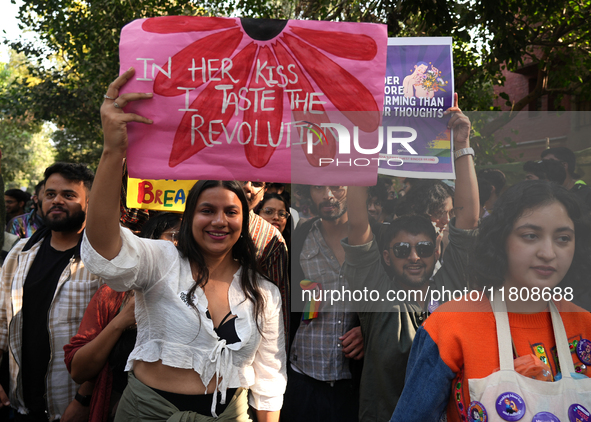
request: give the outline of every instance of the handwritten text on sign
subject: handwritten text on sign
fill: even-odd
[[[382,105],[386,47],[385,27],[379,25],[348,23],[211,18],[207,17],[162,17],[135,21],[123,28],[120,47],[121,69],[136,67],[136,76],[124,88],[124,92],[154,92],[153,100],[131,103],[124,111],[137,113],[154,120],[153,126],[130,124],[129,171],[134,177],[178,179],[216,178],[292,182],[291,167],[298,166],[294,181],[316,183],[332,170],[330,165],[320,163],[318,157],[337,157],[337,137],[332,133],[315,143],[314,154],[307,154],[306,144],[315,127],[321,124],[346,122],[366,134],[377,133]],[[375,168],[348,176],[341,170],[337,174],[358,181],[375,179]],[[327,115],[338,111],[337,121]]]
[[[156,180],[134,179],[136,178],[128,178],[127,193],[127,206],[131,208],[149,209],[160,211],[166,211],[183,212],[185,208],[185,204],[188,193],[197,181],[177,180]]]

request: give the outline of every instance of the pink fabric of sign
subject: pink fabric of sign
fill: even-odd
[[[366,149],[376,145],[382,107],[387,45],[386,26],[373,24],[306,21],[276,21],[230,18],[200,17],[159,17],[134,21],[123,28],[120,45],[121,71],[134,67],[137,73],[121,92],[154,92],[153,99],[129,104],[124,111],[137,113],[153,120],[153,125],[129,124],[128,166],[130,175],[137,178],[191,180],[209,178],[232,180],[259,180],[292,183],[353,185],[376,184],[378,154],[369,154]],[[349,144],[338,145],[337,130],[329,127],[340,123],[350,134]],[[308,138],[313,141],[312,153],[308,149]]]

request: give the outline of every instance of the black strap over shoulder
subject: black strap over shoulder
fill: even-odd
[[[47,236],[51,231],[48,227],[43,227],[38,230],[30,237],[22,251],[26,251],[30,249],[38,242]]]

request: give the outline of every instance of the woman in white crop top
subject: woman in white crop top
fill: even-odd
[[[127,148],[127,122],[153,123],[148,119],[122,110],[129,102],[151,98],[151,94],[130,93],[119,96],[119,91],[134,73],[132,69],[124,73],[111,84],[101,110],[104,134],[104,148],[93,186],[82,250],[82,258],[90,271],[104,278],[110,287],[119,291],[134,289],[136,293],[137,342],[127,364],[127,370],[131,371],[129,383],[120,402],[116,420],[187,418],[191,421],[227,420],[248,421],[248,403],[256,409],[258,421],[278,421],[286,383],[284,338],[280,295],[277,287],[257,273],[254,246],[248,230],[249,206],[238,182],[199,181],[188,194],[177,246],[169,242],[139,238],[119,226],[119,186],[123,162]]]

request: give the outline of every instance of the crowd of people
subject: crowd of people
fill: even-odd
[[[103,152],[96,175],[82,164],[56,163],[47,168],[31,199],[18,188],[5,191],[6,230],[3,240],[6,253],[0,274],[0,342],[6,379],[0,378],[0,417],[18,422],[47,421],[319,421],[484,421],[497,415],[506,420],[589,420],[591,407],[591,316],[589,312],[591,259],[591,189],[580,181],[573,152],[563,147],[544,150],[540,161],[525,163],[526,180],[507,188],[504,173],[493,169],[474,171],[474,152],[470,145],[470,121],[456,104],[445,112],[454,135],[455,181],[379,178],[376,186],[289,186],[272,182],[200,180],[188,193],[183,214],[130,209],[125,202],[125,164],[128,122],[151,123],[147,118],[126,113],[121,107],[132,101],[150,99],[150,94],[118,93],[134,72],[130,69],[111,84],[101,108],[104,136]],[[326,300],[343,290],[379,292],[382,300]],[[459,296],[433,296],[432,292],[462,292]]]

